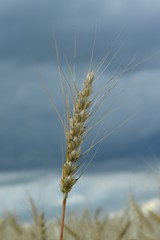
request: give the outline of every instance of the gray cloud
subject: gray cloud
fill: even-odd
[[[157,176],[156,172],[152,173],[148,172],[130,173],[123,173],[107,174],[93,174],[85,176],[77,182],[77,185],[69,195],[67,208],[69,212],[71,211],[82,212],[83,209],[96,210],[99,206],[103,206],[103,214],[110,214],[114,212],[121,211],[128,205],[128,190],[133,195],[138,203],[146,203],[151,200],[157,198]],[[8,212],[16,209],[17,212],[23,220],[27,220],[31,218],[28,213],[30,208],[28,198],[31,195],[39,211],[44,210],[47,218],[52,218],[60,215],[61,209],[61,194],[58,188],[58,180],[59,176],[56,174],[45,172],[24,172],[22,173],[18,172],[14,172],[11,174],[2,174],[0,180],[3,180],[4,186],[0,190],[0,209],[1,215],[6,208]],[[14,184],[9,185],[7,181],[12,181]]]
[[[72,37],[75,23],[77,35],[79,54],[78,60],[84,61],[85,52],[91,51],[91,45],[93,41],[96,19],[98,20],[97,41],[95,55],[102,56],[105,50],[107,50],[122,27],[125,26],[125,30],[121,37],[117,42],[115,47],[119,47],[119,42],[122,42],[127,35],[128,39],[124,49],[125,53],[119,55],[118,61],[123,58],[125,61],[136,53],[139,56],[143,58],[159,52],[159,44],[160,40],[159,27],[159,13],[160,5],[158,1],[151,2],[141,1],[134,1],[134,3],[129,1],[117,2],[116,4],[112,1],[87,1],[87,3],[83,1],[76,3],[72,1],[67,2],[47,1],[22,1],[14,1],[14,4],[8,4],[5,2],[1,2],[1,23],[0,27],[1,31],[0,50],[2,59],[12,59],[19,62],[17,63],[31,62],[31,54],[36,60],[36,62],[42,62],[44,63],[55,60],[55,53],[54,56],[50,53],[49,44],[54,50],[53,37],[53,33],[54,31],[61,49],[60,53],[70,55],[73,48],[73,41]],[[157,61],[158,57],[154,57],[151,64],[150,62],[146,67],[157,66]]]
[[[118,157],[125,170],[132,168],[135,163],[140,166],[139,159],[135,156],[140,155],[150,158],[150,152],[146,150],[146,141],[159,156],[160,129],[159,124],[160,115],[158,111],[160,85],[159,81],[160,73],[159,56],[160,50],[159,15],[160,5],[159,1],[122,1],[118,3],[111,1],[81,1],[77,3],[73,1],[13,1],[8,1],[0,2],[0,27],[1,31],[0,46],[0,100],[1,104],[0,113],[1,124],[0,135],[0,166],[1,170],[41,168],[48,168],[60,169],[62,160],[62,142],[64,143],[63,129],[53,108],[44,92],[32,62],[33,58],[59,110],[63,114],[57,66],[53,40],[55,32],[62,65],[65,69],[64,53],[73,61],[73,37],[75,24],[77,39],[77,74],[80,68],[84,70],[85,54],[90,58],[93,43],[96,20],[98,21],[94,58],[96,63],[101,59],[112,44],[120,31],[124,27],[122,33],[113,45],[111,56],[119,49],[119,51],[110,67],[103,76],[102,81],[106,80],[109,74],[115,71],[120,62],[122,69],[136,53],[135,63],[153,55],[151,59],[140,65],[126,75],[121,77],[120,83],[112,94],[111,98],[106,101],[104,108],[122,89],[126,89],[114,106],[118,105],[122,108],[106,118],[100,131],[99,137],[115,128],[129,116],[136,114],[129,122],[120,128],[108,139],[103,144],[95,160],[99,159],[103,162],[107,161],[111,170],[120,168],[120,164],[115,167]],[[123,44],[122,50],[118,48]],[[92,140],[92,135],[88,142]]]
[[[0,114],[2,126],[1,131],[1,160],[0,164],[2,170],[23,169],[33,169],[51,168],[60,169],[62,160],[61,148],[64,141],[63,129],[60,122],[41,85],[33,69],[29,69],[27,65],[27,69],[21,69],[20,71],[14,67],[14,75],[15,81],[11,82],[13,69],[11,67],[11,74],[5,82],[1,83],[1,100],[3,103]],[[115,106],[118,104],[122,107],[106,118],[100,130],[99,138],[106,133],[111,131],[124,121],[125,119],[136,111],[136,115],[129,122],[122,126],[110,137],[103,143],[101,148],[96,157],[95,162],[100,160],[103,164],[99,168],[100,172],[103,168],[105,160],[110,166],[108,169],[114,171],[134,168],[135,163],[142,168],[143,162],[139,163],[137,156],[142,155],[144,158],[151,154],[147,150],[146,143],[151,144],[158,155],[159,153],[159,148],[158,144],[160,136],[159,125],[159,118],[157,110],[159,101],[158,78],[158,72],[153,79],[153,74],[147,75],[147,73],[140,73],[129,76],[131,82],[127,83],[129,87],[116,102]],[[61,98],[60,94],[58,75],[55,81],[52,79],[52,68],[44,66],[39,70],[48,78],[46,83],[56,104],[62,113]],[[106,100],[104,107],[106,108],[114,98],[118,95],[119,91],[125,87],[128,76],[124,79],[121,79],[120,84],[112,93],[110,98]],[[90,142],[91,143],[96,131],[88,139],[88,147]],[[117,164],[117,158],[124,159]],[[22,75],[27,70],[27,78]],[[156,110],[157,117],[152,118]],[[104,75],[104,80],[108,77]],[[152,76],[152,82],[149,80]],[[114,161],[113,165],[109,163]],[[145,88],[146,84],[149,87]],[[53,73],[55,77],[56,73]]]

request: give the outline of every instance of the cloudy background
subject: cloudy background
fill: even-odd
[[[94,211],[100,205],[105,212],[113,212],[121,210],[128,202],[128,193],[133,194],[137,201],[141,203],[149,202],[153,206],[157,206],[158,186],[158,172],[160,153],[159,143],[160,139],[160,113],[159,109],[160,97],[160,4],[159,0],[147,1],[116,0],[84,1],[26,0],[1,0],[0,5],[0,118],[1,125],[0,130],[0,213],[7,211],[17,211],[23,219],[29,218],[29,209],[28,196],[32,196],[39,209],[45,211],[48,217],[60,216],[62,195],[58,185],[60,178],[62,162],[62,144],[64,140],[63,128],[39,80],[38,72],[40,73],[59,111],[63,114],[63,108],[54,43],[54,36],[57,41],[61,65],[67,74],[65,54],[73,65],[74,33],[76,32],[77,47],[76,56],[76,72],[79,77],[77,81],[80,87],[84,75],[86,58],[88,64],[91,55],[95,29],[97,23],[96,41],[94,55],[94,63],[98,63],[107,51],[112,47],[110,58],[116,54],[114,59],[97,84],[95,90],[119,69],[121,70],[134,58],[132,66],[137,65],[134,69],[114,80],[119,80],[118,84],[104,104],[102,109],[107,109],[111,104],[110,113],[106,117],[98,130],[100,139],[104,134],[115,132],[104,140],[94,160],[85,174],[80,180],[69,196],[68,201],[68,210],[83,211],[84,207]],[[93,137],[97,132],[96,128],[87,139],[87,144],[91,143]],[[128,122],[119,126],[128,118]]]

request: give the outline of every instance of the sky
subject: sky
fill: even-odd
[[[93,59],[94,67],[104,57],[105,53],[110,51],[109,57],[100,71],[102,74],[94,86],[94,91],[97,92],[113,74],[122,72],[130,61],[132,68],[124,74],[118,74],[111,83],[110,88],[117,81],[119,82],[106,99],[97,115],[99,116],[109,109],[102,122],[86,139],[86,144],[88,148],[96,135],[98,140],[107,135],[89,168],[76,185],[70,195],[68,201],[68,210],[89,208],[94,209],[100,206],[107,211],[113,212],[124,207],[128,201],[128,193],[132,192],[139,202],[151,201],[158,196],[158,174],[160,151],[159,145],[160,139],[160,113],[159,109],[160,97],[160,32],[159,21],[160,4],[159,0],[147,1],[114,0],[84,1],[27,0],[0,0],[0,29],[1,33],[0,42],[0,119],[1,123],[0,132],[0,207],[1,213],[8,209],[15,209],[23,216],[27,217],[28,205],[28,195],[32,196],[40,209],[44,208],[49,216],[60,213],[61,194],[58,186],[61,173],[64,143],[64,133],[62,125],[39,80],[41,76],[59,112],[63,115],[63,106],[54,40],[56,39],[60,60],[61,67],[71,81],[71,77],[67,68],[66,55],[72,67],[74,62],[74,43],[76,38],[76,78],[77,84],[81,90],[85,73],[85,67],[89,65],[95,38]],[[94,151],[93,149],[87,160],[92,158]],[[109,67],[103,72],[109,61]]]

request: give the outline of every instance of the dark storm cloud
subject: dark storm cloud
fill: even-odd
[[[52,61],[56,57],[50,53],[49,44],[53,50],[54,49],[53,38],[53,31],[56,35],[58,44],[63,48],[62,54],[70,55],[73,50],[73,40],[71,36],[73,35],[75,25],[77,33],[79,58],[77,60],[84,60],[85,52],[91,51],[91,46],[94,36],[94,31],[96,23],[96,19],[98,20],[97,41],[95,52],[96,56],[102,57],[105,50],[107,50],[122,27],[125,26],[125,30],[121,37],[115,45],[119,46],[127,35],[128,40],[126,42],[124,49],[123,59],[128,60],[136,53],[143,58],[159,52],[160,46],[160,36],[159,27],[160,15],[159,17],[160,3],[157,1],[133,1],[116,1],[81,1],[77,2],[73,1],[51,1],[14,1],[14,5],[12,1],[1,1],[0,24],[1,34],[0,45],[1,59],[12,59],[19,62],[31,62],[30,56],[32,55],[36,60],[36,62],[41,62]],[[157,57],[155,57],[152,63],[157,61]],[[122,54],[120,54],[118,59],[122,59]],[[151,66],[151,62],[147,67]]]
[[[62,142],[64,142],[63,128],[39,81],[34,68],[31,69],[25,68],[19,70],[8,63],[7,65],[10,69],[10,73],[1,84],[1,93],[0,98],[3,103],[0,112],[1,119],[0,140],[1,151],[0,152],[0,170],[36,169],[61,169],[62,157]],[[156,92],[152,90],[150,84],[146,90],[143,86],[149,82],[150,77],[146,78],[140,76],[141,82],[137,79],[139,83],[139,90],[136,91],[137,86],[135,82],[130,91],[127,91],[127,96],[123,96],[122,101],[123,109],[123,113],[126,112],[124,117],[120,110],[108,117],[106,117],[103,125],[100,129],[100,133],[99,138],[103,137],[104,134],[111,131],[126,119],[136,109],[143,112],[128,123],[118,129],[110,138],[105,140],[95,158],[95,163],[100,161],[103,164],[99,164],[98,168],[91,168],[92,171],[97,170],[101,171],[105,169],[108,171],[120,171],[143,168],[144,164],[137,156],[142,155],[143,158],[150,156],[150,154],[146,147],[145,142],[151,143],[158,156],[160,156],[158,143],[160,139],[159,125],[150,114],[148,117],[148,107],[152,109],[155,103],[158,102],[158,87]],[[57,71],[53,70],[51,66],[43,66],[40,71],[46,78],[48,87],[57,106],[61,113],[63,113],[60,101],[61,99]],[[94,133],[88,140],[88,147],[91,142],[96,132],[95,130]],[[6,65],[2,63],[3,67],[1,70],[2,73],[6,71]],[[90,159],[94,153],[93,150],[87,159]],[[112,96],[117,96],[119,93],[113,92]],[[104,163],[108,164],[106,168],[102,167]],[[24,77],[24,72],[28,74]],[[128,104],[125,104],[126,100],[128,100]],[[145,109],[141,110],[145,104]],[[157,112],[157,122],[159,118]],[[105,106],[107,107],[108,98]],[[14,71],[14,80],[12,77]],[[129,102],[135,100],[132,104]],[[140,98],[142,93],[143,99]],[[151,80],[154,80],[153,75]],[[141,99],[141,104],[138,103]],[[149,95],[151,100],[149,100]]]
[[[139,154],[145,157],[147,153],[143,141],[147,141],[153,145],[157,151],[160,138],[159,123],[160,116],[157,111],[159,99],[159,81],[154,81],[160,77],[159,70],[160,36],[159,27],[160,17],[159,15],[160,5],[159,1],[108,1],[48,1],[1,1],[0,6],[0,29],[1,33],[0,42],[0,100],[1,104],[0,113],[1,124],[0,135],[0,170],[44,168],[60,169],[62,159],[61,148],[64,137],[62,127],[54,110],[45,94],[32,63],[33,58],[39,69],[43,77],[60,112],[63,113],[62,107],[60,101],[61,97],[59,93],[60,89],[58,81],[58,74],[53,39],[54,32],[55,33],[63,66],[64,53],[70,58],[72,63],[73,55],[73,41],[74,25],[75,25],[77,37],[77,65],[83,65],[86,53],[90,57],[92,49],[96,20],[98,20],[95,54],[96,61],[102,57],[114,40],[124,25],[124,30],[113,46],[113,50],[111,55],[119,49],[123,42],[123,46],[110,66],[113,71],[120,64],[124,65],[137,53],[137,62],[153,55],[152,59],[142,65],[136,68],[137,74],[141,69],[142,75],[138,75],[130,74],[128,79],[134,78],[134,84],[123,99],[124,109],[111,118],[110,124],[104,123],[105,132],[110,131],[121,122],[129,115],[138,109],[141,113],[135,123],[131,122],[126,131],[117,131],[110,141],[106,142],[108,148],[102,147],[98,154],[98,158],[103,162],[119,158],[124,159],[124,165],[127,169],[139,161],[137,160],[129,166],[126,162]],[[131,104],[125,106],[126,102]],[[158,70],[153,74],[154,69]],[[50,47],[53,49],[52,55]],[[124,85],[127,82],[125,78]],[[118,119],[116,123],[114,119]],[[110,168],[111,171],[114,164]]]
[[[46,95],[35,73],[34,68],[30,70],[18,69],[14,66],[8,63],[7,66],[9,67],[10,71],[4,81],[1,82],[0,95],[1,106],[0,113],[1,122],[0,135],[0,144],[1,148],[0,155],[0,163],[1,169],[31,168],[38,168],[44,166],[56,165],[57,163],[61,164],[61,161],[54,161],[54,158],[57,159],[62,150],[57,147],[62,145],[59,143],[64,141],[60,138],[63,138],[62,129],[55,112]],[[2,67],[1,72],[5,74],[6,68],[4,63],[0,63]],[[54,97],[57,106],[59,105]],[[57,89],[55,88],[53,92],[55,93]],[[25,71],[28,73],[24,76]],[[13,76],[13,71],[14,73],[14,79]]]

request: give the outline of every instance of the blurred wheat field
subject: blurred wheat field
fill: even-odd
[[[74,239],[80,240],[84,239],[89,240],[102,240],[100,239],[109,240],[152,240],[160,240],[160,216],[158,213],[151,211],[144,213],[135,201],[133,197],[130,197],[129,202],[129,207],[124,210],[122,214],[118,214],[112,217],[100,217],[100,209],[97,209],[93,216],[86,210],[79,217],[74,213],[69,216],[67,216],[66,221],[64,228],[64,240],[70,240]],[[33,201],[30,199],[32,210],[33,222],[25,224],[20,221],[17,217],[10,213],[6,214],[0,221],[0,240],[55,240],[59,239],[60,220],[58,219],[53,221],[45,219],[44,213],[39,214],[35,205]]]

